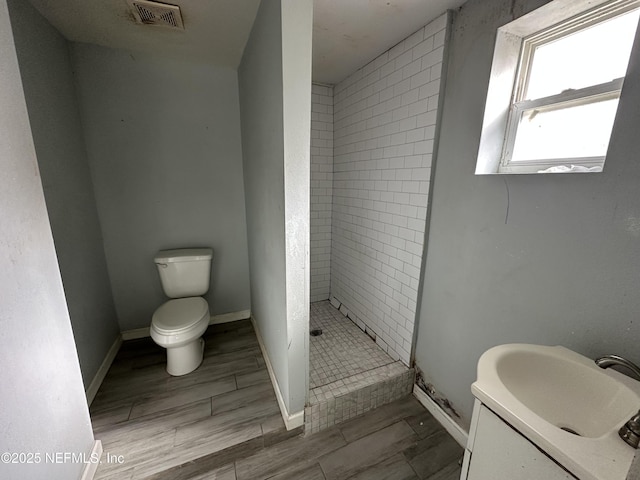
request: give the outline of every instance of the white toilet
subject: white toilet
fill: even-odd
[[[171,299],[160,306],[153,314],[150,330],[151,338],[159,345],[167,349],[167,372],[173,376],[185,375],[197,369],[203,358],[204,341],[201,337],[207,328],[210,318],[208,302],[199,295],[205,294],[209,288],[212,254],[212,249],[200,248],[202,249],[180,249],[160,251],[154,259],[157,266],[165,295]]]

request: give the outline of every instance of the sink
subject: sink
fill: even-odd
[[[497,375],[514,397],[536,414],[553,425],[583,436],[595,438],[600,437],[617,428],[627,420],[640,408],[640,401],[637,395],[625,385],[608,375],[591,360],[586,365],[580,360],[585,357],[573,358],[575,353],[561,347],[539,347],[535,349],[520,348],[512,349],[500,356],[496,364]]]
[[[635,451],[618,437],[617,430],[640,409],[640,383],[612,369],[602,370],[592,360],[561,346],[545,346],[521,344],[495,346],[483,354],[478,363],[478,379],[472,386],[473,395],[577,477],[596,480],[624,479]]]

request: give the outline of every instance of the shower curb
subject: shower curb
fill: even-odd
[[[377,381],[341,395],[329,398],[317,399],[311,404],[306,406],[304,418],[305,426],[305,436],[316,433],[363,414],[373,409],[392,402],[411,394],[415,379],[415,370],[401,364],[403,368],[401,372],[394,374],[386,379]]]

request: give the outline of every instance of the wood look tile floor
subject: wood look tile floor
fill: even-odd
[[[203,363],[194,373],[181,377],[171,377],[165,371],[166,353],[149,339],[124,342],[90,409],[95,437],[102,441],[104,452],[96,479],[202,480],[207,479],[232,480],[294,479],[327,480],[365,479],[410,480],[458,480],[460,473],[459,463],[463,450],[413,397],[407,397],[313,435],[303,435],[301,429],[286,432],[253,328],[248,320],[210,327],[205,335],[205,357]]]

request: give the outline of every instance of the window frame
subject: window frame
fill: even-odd
[[[607,82],[532,100],[523,100],[529,80],[535,49],[540,46],[618,16],[640,8],[640,0],[605,0],[593,2],[556,0],[498,29],[480,144],[475,174],[516,173],[536,173],[549,167],[562,165],[603,166],[606,156],[511,161],[521,115],[534,108],[548,111],[610,99],[620,98],[624,76]],[[507,93],[503,90],[510,79],[512,84]],[[557,12],[565,10],[564,17]]]
[[[510,110],[502,157],[498,172],[503,173],[514,173],[520,171],[532,171],[536,172],[553,166],[566,165],[579,165],[587,167],[600,166],[604,164],[605,156],[549,158],[530,160],[519,160],[513,161],[512,157],[521,116],[527,111],[535,109],[542,111],[560,110],[569,106],[577,106],[590,104],[613,99],[619,99],[624,78],[621,77],[610,82],[565,92],[555,95],[532,100],[524,100],[513,103]]]

